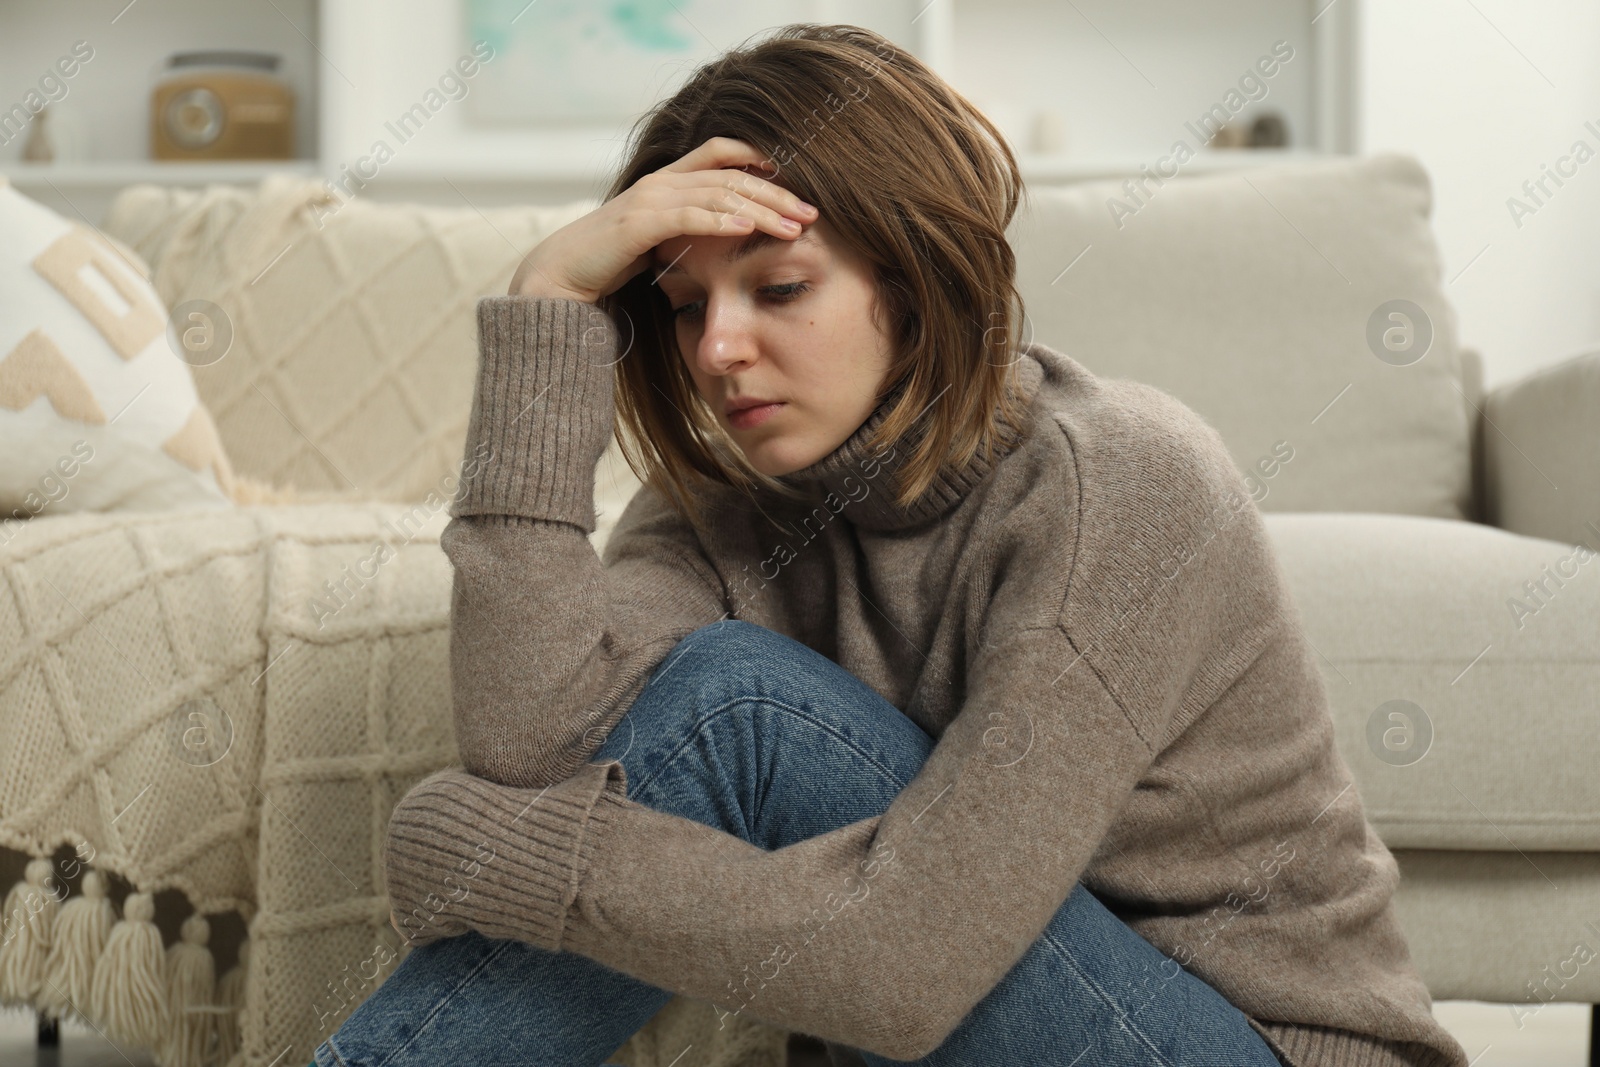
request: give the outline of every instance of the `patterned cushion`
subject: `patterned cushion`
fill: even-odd
[[[180,357],[167,310],[148,282],[148,269],[136,255],[21,195],[0,177],[0,520],[19,520],[46,512],[229,506],[234,477],[210,415],[197,396],[189,362]],[[0,535],[9,540],[17,528],[14,522],[0,521]]]

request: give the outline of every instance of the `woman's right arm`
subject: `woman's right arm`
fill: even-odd
[[[574,299],[512,296],[485,299],[478,305],[480,367],[466,443],[468,461],[440,543],[454,566],[449,650],[456,740],[467,772],[502,784],[538,788],[569,778],[593,755],[653,670],[683,636],[725,615],[726,594],[691,528],[653,488],[642,488],[609,540],[610,566],[603,566],[587,535],[595,531],[594,471],[612,435],[616,332],[609,316],[595,304]]]
[[[790,191],[745,169],[771,165],[752,144],[715,136],[544,239],[527,255],[510,282],[510,295],[479,303],[480,366],[460,487],[440,543],[455,567],[450,658],[456,740],[468,772],[505,785],[540,788],[570,778],[599,748],[653,669],[684,635],[725,615],[725,591],[689,528],[650,487],[641,489],[612,533],[611,566],[603,566],[586,537],[595,529],[594,470],[612,435],[616,325],[597,303],[648,266],[652,249],[675,235],[732,236],[761,228],[788,240],[797,236],[781,226],[786,217],[809,223],[817,214]]]

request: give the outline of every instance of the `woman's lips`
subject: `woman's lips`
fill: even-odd
[[[760,425],[784,406],[782,401],[738,410],[728,415],[728,421],[735,429],[748,429]]]

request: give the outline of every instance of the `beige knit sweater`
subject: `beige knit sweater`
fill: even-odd
[[[504,296],[480,304],[481,365],[466,449],[493,457],[465,480],[442,542],[455,568],[451,656],[456,732],[465,768],[425,778],[394,810],[385,865],[396,912],[421,942],[467,930],[577,952],[661,988],[902,1061],[933,1051],[1034,942],[1079,879],[1142,936],[1225,995],[1295,1067],[1465,1066],[1465,1052],[1436,1021],[1390,904],[1399,868],[1371,827],[1335,741],[1324,686],[1260,515],[1218,434],[1193,411],[1153,386],[1097,377],[1067,356],[1033,343],[1015,366],[1015,384],[1029,400],[1023,442],[990,465],[978,459],[903,510],[888,489],[908,446],[869,455],[865,440],[889,401],[834,453],[787,479],[812,490],[814,509],[762,495],[767,518],[727,487],[705,489],[715,518],[700,536],[648,485],[625,509],[601,560],[592,549],[594,469],[611,436],[616,329],[593,304]],[[652,671],[686,633],[730,614],[792,636],[855,673],[939,740],[925,767],[884,813],[775,852],[627,799],[621,763],[587,763]],[[813,915],[872,870],[871,904],[839,909],[819,932]]]

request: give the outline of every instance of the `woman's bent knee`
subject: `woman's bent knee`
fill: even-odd
[[[883,811],[919,770],[936,743],[920,727],[859,678],[799,641],[752,623],[732,619],[701,628],[686,636],[664,659],[597,755],[599,759],[617,759],[626,767],[630,798],[647,806],[711,825],[771,850]]]
[[[776,694],[797,684],[810,688],[834,674],[850,677],[841,667],[793,638],[757,624],[737,619],[725,619],[703,626],[684,637],[652,672],[639,699],[670,689],[674,702],[686,698],[700,706],[722,702],[731,696],[758,697]]]

